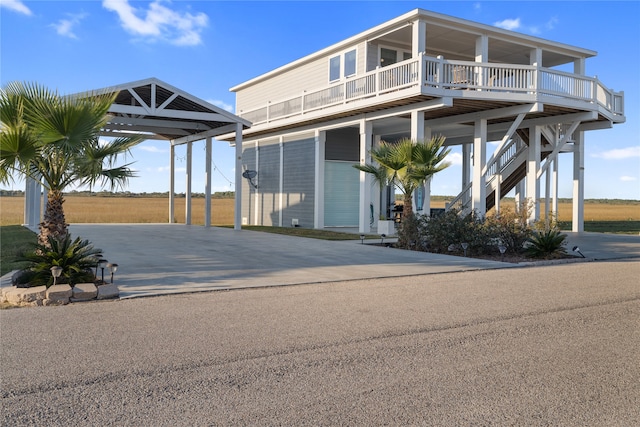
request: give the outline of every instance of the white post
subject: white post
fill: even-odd
[[[236,123],[235,142],[235,198],[234,221],[234,230],[241,230],[242,216],[241,208],[242,209],[242,123]]]
[[[426,52],[426,36],[427,38],[426,22],[419,20],[413,22],[412,31],[412,57],[417,58],[421,54]]]
[[[326,133],[327,132],[315,130],[315,186],[314,209],[314,229],[324,229],[324,198],[325,192],[324,188],[325,172],[325,155]]]
[[[175,147],[172,142],[170,146],[170,177],[169,200],[169,223],[174,223],[175,214],[175,151]]]
[[[424,141],[425,137],[424,111],[411,111],[411,139],[415,142],[420,141]],[[424,188],[414,191],[412,199],[412,209],[414,213],[418,213],[418,209],[422,210],[424,203],[424,198],[423,202],[419,207],[418,204],[417,195],[418,191],[422,191],[424,196],[425,189]]]
[[[278,219],[278,226],[281,227],[283,226],[283,217],[284,195],[284,138],[281,136],[279,139],[279,182]]]
[[[253,225],[263,225],[262,218],[259,217],[262,212],[262,205],[260,202],[260,193],[258,188],[254,188],[254,207],[255,205],[254,214],[254,220]],[[259,159],[260,153],[259,140],[255,140],[255,161],[254,170],[259,172]],[[255,183],[257,187],[259,179],[258,174]]]
[[[481,35],[476,38],[475,58],[475,62],[482,63],[489,63],[488,52],[488,35]],[[478,66],[478,73],[477,77],[478,81],[475,82],[475,84],[482,85],[486,85],[484,68]]]
[[[471,181],[471,156],[472,144],[468,143],[464,143],[462,146],[462,189],[465,189]],[[462,198],[462,206],[469,206],[469,199],[468,195],[469,193],[465,191]]]
[[[495,177],[496,187],[494,193],[494,205],[495,213],[498,214],[500,213],[501,193],[501,183],[502,179],[501,166],[501,158],[499,155],[496,159],[496,173]]]
[[[485,168],[486,162],[487,125],[487,119],[479,119],[475,121],[474,128],[473,159],[472,199],[472,209],[478,214],[482,216],[486,215],[486,175],[482,173]]]
[[[369,214],[371,199],[371,177],[367,173],[360,171],[359,206],[359,233],[369,233],[371,229],[369,218]],[[371,151],[373,124],[362,119],[360,122],[360,164],[363,165],[371,162],[370,149]]]
[[[186,183],[185,204],[185,225],[191,225],[191,212],[192,206],[191,202],[192,180],[192,142],[187,142],[186,165],[186,175],[185,179]]]
[[[552,210],[554,217],[554,219],[558,220],[558,158],[556,157],[553,161],[552,187]]]
[[[539,126],[534,126],[529,129],[529,140],[528,157],[526,171],[526,195],[528,203],[532,205],[532,210],[529,219],[530,224],[534,222],[540,218],[540,206],[539,202],[540,194],[540,188],[537,174],[540,167],[541,149],[541,134]]]
[[[583,132],[577,130],[574,134],[573,169],[573,195],[572,206],[573,210],[572,217],[572,232],[584,232],[584,145]]]
[[[206,163],[205,172],[206,177],[205,178],[205,222],[204,227],[211,227],[211,187],[212,179],[211,175],[212,151],[212,137],[206,137],[205,154],[205,159]]]

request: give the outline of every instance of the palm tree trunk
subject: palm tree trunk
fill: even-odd
[[[48,198],[45,210],[43,221],[40,225],[40,233],[38,237],[38,243],[43,245],[49,247],[48,237],[50,236],[58,240],[64,238],[68,233],[68,225],[65,220],[63,205],[64,201],[62,192],[57,190],[50,190],[48,194]]]
[[[402,214],[404,218],[413,214],[412,197],[412,192],[407,192],[405,193],[404,194],[404,200],[403,212]]]

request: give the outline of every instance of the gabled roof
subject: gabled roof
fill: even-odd
[[[241,124],[245,129],[251,126],[250,122],[160,80],[155,77],[100,89],[77,95],[80,96],[101,93],[117,93],[116,98],[109,111],[110,119],[102,134],[114,137],[145,134],[150,139],[170,140],[174,145],[235,132],[237,124]]]

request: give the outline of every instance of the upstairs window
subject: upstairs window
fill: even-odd
[[[332,82],[339,80],[343,77],[348,77],[356,74],[357,58],[357,49],[351,50],[332,57],[329,60],[329,80]]]

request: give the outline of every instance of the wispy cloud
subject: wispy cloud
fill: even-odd
[[[209,103],[219,107],[227,111],[232,112],[234,111],[234,106],[226,103],[224,101],[218,100],[207,100]]]
[[[30,9],[20,0],[0,0],[0,6],[7,9],[30,16],[32,13]]]
[[[445,157],[445,161],[451,163],[451,165],[462,165],[462,154],[458,153],[451,153]]]
[[[86,14],[69,14],[69,19],[61,19],[57,22],[50,25],[52,27],[56,30],[57,34],[66,37],[70,38],[77,39],[77,37],[73,30],[80,22],[80,21],[86,17]]]
[[[175,11],[165,6],[170,1],[157,0],[148,5],[148,9],[136,8],[130,5],[128,0],[103,0],[103,7],[118,14],[123,28],[127,31],[148,41],[166,41],[177,46],[187,46],[198,45],[202,43],[200,33],[208,24],[208,16],[203,13],[192,14],[188,12]]]
[[[508,30],[516,30],[520,28],[521,27],[521,23],[520,18],[517,18],[513,19],[506,19],[494,23],[494,26]]]
[[[591,155],[592,157],[599,158],[607,160],[619,160],[632,158],[636,157],[640,157],[640,146],[636,146],[634,147],[630,147],[618,149],[614,149],[597,153]]]
[[[620,181],[627,182],[632,182],[637,181],[637,177],[629,176],[621,176],[620,179]]]
[[[137,149],[148,152],[153,153],[166,153],[169,151],[168,150],[156,147],[156,146],[141,145],[137,147]]]

